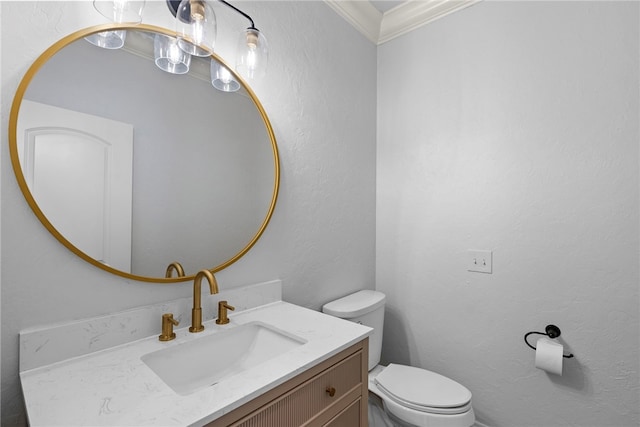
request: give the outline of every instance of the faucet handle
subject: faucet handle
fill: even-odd
[[[232,306],[228,304],[228,301],[224,300],[218,302],[218,319],[216,320],[216,324],[228,324],[229,320],[227,314],[227,310],[235,310],[235,307]]]
[[[166,313],[162,315],[162,333],[159,337],[159,341],[169,341],[175,339],[176,335],[173,331],[173,326],[179,325],[179,322],[173,318],[173,313]]]

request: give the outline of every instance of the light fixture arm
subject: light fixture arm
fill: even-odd
[[[250,21],[251,25],[249,29],[257,30],[259,31],[255,26],[253,19],[247,14],[231,4],[224,0],[217,0],[220,2],[231,8],[243,16]]]

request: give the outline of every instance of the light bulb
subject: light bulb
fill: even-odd
[[[221,66],[220,76],[219,74],[220,81],[221,79],[223,83],[228,84],[232,79],[231,74],[226,68],[222,67]]]
[[[203,20],[204,22],[203,16],[199,15],[192,15],[193,21],[191,28],[191,38],[196,45],[200,45],[204,37],[204,29]]]
[[[173,64],[178,64],[181,60],[181,56],[182,52],[178,47],[176,42],[172,42],[169,47],[168,52],[168,60]]]
[[[248,80],[257,80],[265,75],[268,59],[268,47],[266,38],[260,31],[252,27],[247,29],[241,34],[239,39],[236,65],[236,69],[241,76]]]
[[[247,67],[250,71],[251,75],[255,73],[257,59],[256,61],[256,55],[255,48],[252,49],[250,46],[248,53],[247,51]]]

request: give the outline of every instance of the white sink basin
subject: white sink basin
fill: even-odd
[[[233,327],[221,332],[211,334],[141,356],[141,360],[150,368],[169,386],[179,395],[188,395],[196,391],[213,385],[236,374],[280,355],[305,343],[304,339],[294,336],[259,322],[253,322]]]

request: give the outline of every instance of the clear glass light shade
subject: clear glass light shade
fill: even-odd
[[[109,49],[118,49],[124,46],[125,41],[126,37],[126,30],[118,30],[116,31],[106,31],[93,34],[85,37],[85,40],[94,45],[102,48]]]
[[[142,14],[145,4],[145,0],[112,0],[108,1],[100,0],[94,0],[93,3],[95,9],[101,14],[114,23],[131,24],[137,24],[141,22],[142,18]]]
[[[268,58],[268,45],[265,37],[258,29],[249,28],[240,34],[240,38],[238,44],[236,64],[236,71],[244,78],[250,81],[262,78],[266,73]]]
[[[240,86],[239,82],[235,79],[234,75],[222,64],[215,59],[211,59],[211,63],[210,68],[212,85],[217,89],[224,92],[235,92],[239,90]]]
[[[179,48],[177,39],[176,38],[160,34],[156,34],[154,38],[154,56],[156,65],[161,69],[172,74],[186,74],[189,70],[191,59],[191,55],[190,55]]]
[[[202,0],[182,0],[177,10],[176,17],[176,33],[180,48],[191,55],[205,57],[212,55],[216,37],[217,25],[215,13],[209,2]]]

